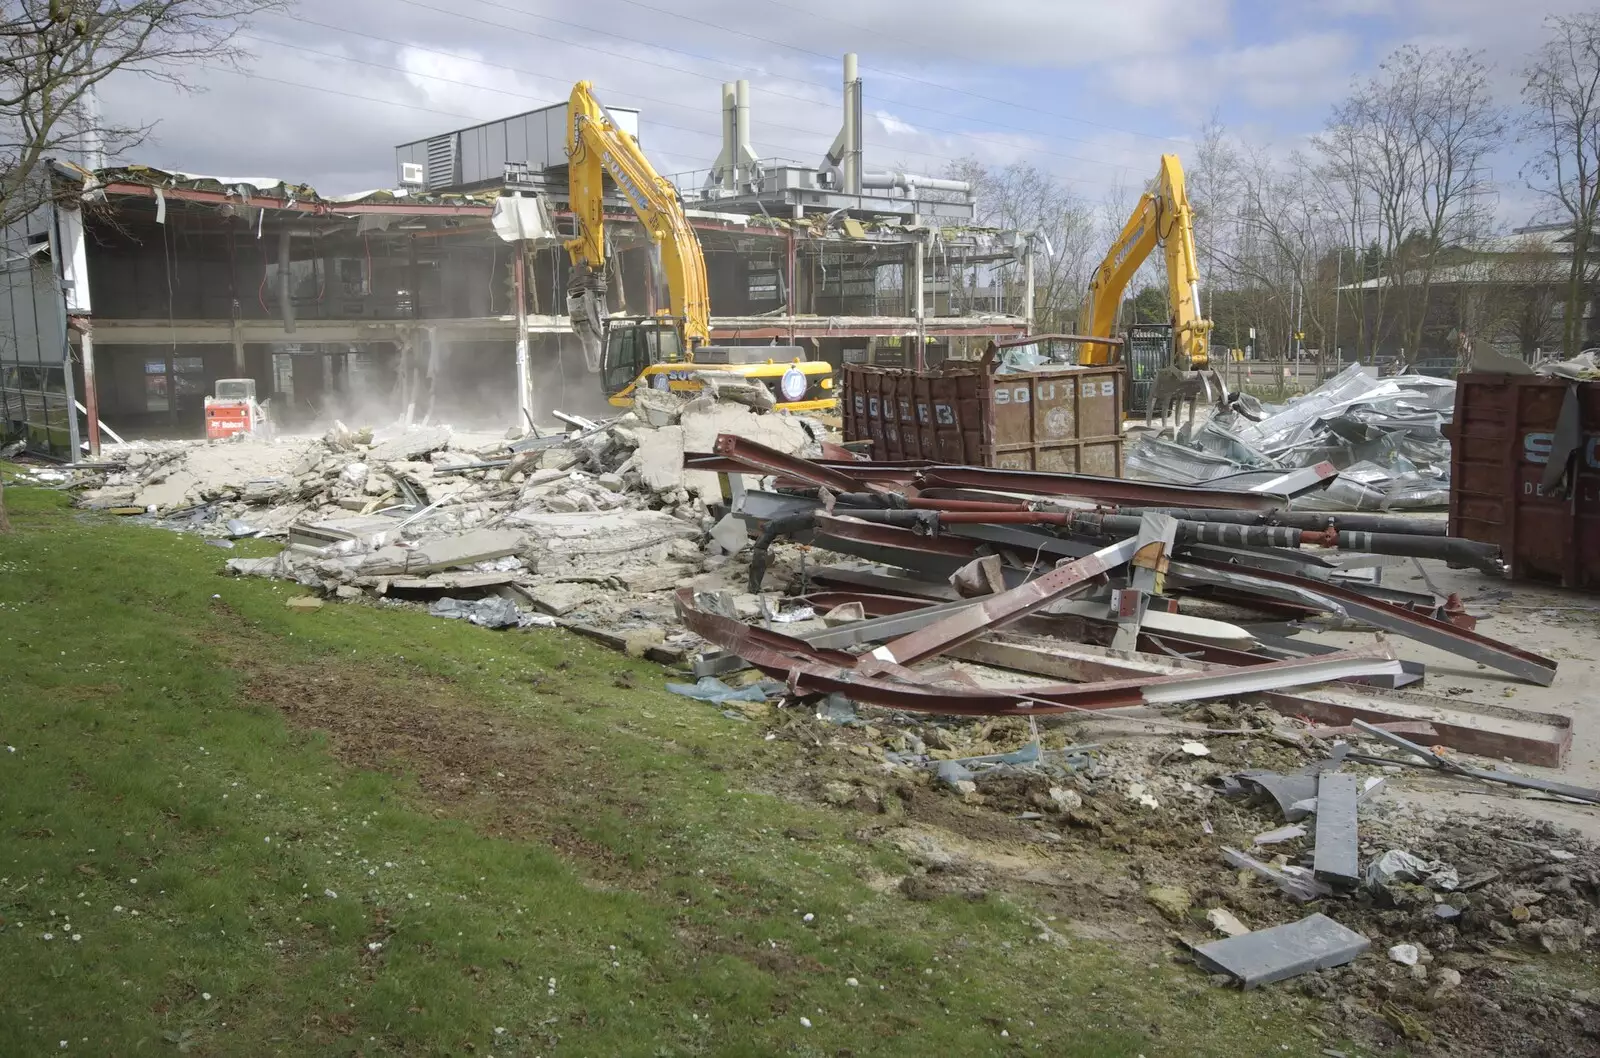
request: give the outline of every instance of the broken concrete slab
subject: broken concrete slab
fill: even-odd
[[[390,590],[435,591],[481,589],[512,583],[518,574],[514,571],[488,572],[436,573],[423,577],[398,576],[386,579]]]
[[[345,541],[358,540],[370,545],[381,535],[395,532],[400,524],[398,519],[377,515],[295,522],[289,526],[288,539],[289,546],[304,550],[316,550]]]
[[[525,545],[521,553],[531,568],[541,574],[559,574],[603,568],[609,571],[620,565],[663,561],[673,539],[697,539],[702,533],[698,527],[660,511],[629,511],[554,513],[523,509],[506,516],[505,523],[525,535]]]
[[[1297,902],[1304,903],[1332,895],[1333,890],[1326,884],[1316,880],[1311,873],[1298,868],[1288,867],[1281,869],[1271,866],[1237,850],[1224,846],[1221,850],[1224,860],[1235,867],[1250,871],[1275,884],[1288,896]]]
[[[297,611],[306,612],[318,610],[324,606],[324,600],[316,596],[295,596],[285,601],[286,608]]]
[[[677,424],[685,401],[675,393],[647,388],[638,388],[633,395],[633,413],[648,426],[660,428]]]
[[[1256,931],[1199,946],[1193,950],[1197,965],[1210,972],[1228,974],[1246,990],[1309,972],[1344,965],[1370,949],[1370,939],[1317,912],[1297,922]]]
[[[255,576],[272,577],[279,574],[279,562],[278,555],[264,558],[239,558],[227,559],[226,568],[229,573],[242,576]]]
[[[749,543],[749,530],[743,520],[732,514],[727,514],[710,529],[711,539],[728,554],[736,554]]]
[[[414,574],[465,566],[478,562],[519,554],[525,546],[525,535],[513,530],[479,529],[460,534],[428,540],[409,550],[404,572]]]
[[[555,616],[562,616],[578,608],[595,595],[591,585],[575,583],[549,583],[534,585],[518,585],[528,598],[531,605],[543,612]]]
[[[653,640],[655,636],[647,632],[644,636],[634,640],[636,645],[644,645],[643,656],[648,659],[664,665],[677,665],[683,663],[694,648],[690,646],[664,642],[657,645],[645,645],[646,640]],[[620,652],[627,652],[628,637],[610,630],[579,622],[559,621],[560,627],[594,640]]]
[[[434,452],[448,447],[451,436],[451,429],[440,426],[415,429],[376,445],[367,454],[366,458],[373,462],[411,461],[423,458]]]
[[[663,591],[676,587],[687,574],[683,568],[672,564],[652,564],[620,569],[615,575],[617,580],[629,591],[636,594],[645,594]]]

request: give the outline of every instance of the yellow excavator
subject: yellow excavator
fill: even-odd
[[[698,391],[721,375],[762,383],[771,392],[777,409],[795,411],[831,411],[837,407],[832,365],[808,358],[798,346],[710,346],[710,313],[708,283],[702,250],[675,187],[655,171],[633,136],[619,127],[596,98],[589,81],[575,84],[569,99],[567,141],[570,202],[576,225],[576,236],[565,243],[573,265],[567,293],[569,315],[591,371],[600,373],[610,404],[627,408],[640,387],[681,392]],[[669,291],[670,309],[654,316],[612,316],[607,311],[606,249],[602,180],[609,174],[660,251]]]
[[[1194,236],[1193,212],[1187,196],[1181,162],[1175,154],[1163,154],[1156,180],[1141,198],[1116,241],[1092,277],[1082,307],[1079,329],[1087,336],[1114,338],[1118,312],[1130,281],[1154,249],[1161,245],[1165,254],[1171,329],[1169,345],[1151,379],[1131,378],[1130,382],[1152,381],[1146,416],[1159,408],[1164,425],[1169,411],[1187,401],[1191,420],[1200,397],[1218,407],[1235,407],[1238,395],[1230,395],[1220,372],[1210,365],[1209,338],[1214,324],[1202,314],[1199,287],[1200,271]],[[1118,346],[1086,343],[1079,363],[1096,366],[1115,362],[1120,353]],[[1138,372],[1146,366],[1132,361],[1129,368]]]

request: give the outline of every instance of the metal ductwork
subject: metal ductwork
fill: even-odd
[[[901,172],[863,173],[860,180],[861,188],[880,189],[899,189],[912,198],[918,190],[961,193],[970,196],[972,190],[969,181],[935,178]]]
[[[749,127],[750,115],[750,88],[747,79],[722,84],[722,142],[720,151],[709,172],[704,186],[709,189],[719,189],[728,194],[738,194],[742,184],[754,181],[757,168],[757,159],[750,141]]]
[[[756,156],[750,141],[750,82],[742,79],[736,82],[734,136],[734,185],[754,179],[753,175],[756,165]]]
[[[731,190],[736,184],[733,171],[735,163],[737,138],[736,131],[736,85],[732,82],[724,82],[721,87],[721,145],[719,153],[712,165],[705,182],[705,187]]]
[[[844,55],[843,68],[843,85],[844,117],[841,129],[818,171],[828,176],[831,182],[847,194],[859,195],[862,190],[861,172],[862,152],[863,100],[862,83],[858,70],[858,57],[854,52]]]

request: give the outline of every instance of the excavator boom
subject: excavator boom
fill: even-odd
[[[576,224],[575,236],[565,243],[573,266],[567,290],[568,310],[590,371],[598,373],[611,405],[629,407],[640,388],[693,393],[707,385],[754,384],[770,390],[775,407],[790,411],[827,411],[836,408],[831,367],[826,361],[809,359],[799,347],[721,348],[710,346],[710,312],[707,273],[702,249],[674,186],[657,173],[640,149],[636,139],[618,125],[594,96],[590,82],[577,82],[570,95],[567,146],[570,201]],[[609,317],[606,308],[606,248],[603,183],[609,174],[659,251],[669,290],[669,312],[648,318]]]
[[[1155,183],[1141,197],[1118,239],[1094,274],[1084,301],[1081,324],[1088,335],[1112,337],[1120,304],[1134,275],[1158,244],[1164,248],[1167,270],[1168,294],[1176,340],[1175,359],[1180,368],[1199,370],[1208,367],[1211,321],[1202,315],[1199,294],[1200,272],[1194,237],[1193,212],[1188,200],[1181,163],[1177,155],[1163,154]],[[1091,347],[1090,354],[1106,363],[1110,347]]]
[[[1126,225],[1091,279],[1082,308],[1080,328],[1088,336],[1113,338],[1119,309],[1133,276],[1158,245],[1164,249],[1173,338],[1172,361],[1152,402],[1167,394],[1202,389],[1220,405],[1233,402],[1219,373],[1210,368],[1209,347],[1213,324],[1202,312],[1199,289],[1200,271],[1194,235],[1194,214],[1186,190],[1182,166],[1176,154],[1163,155],[1155,182],[1141,197]],[[1081,361],[1086,364],[1104,364],[1112,361],[1116,346],[1088,343]]]
[[[669,290],[670,314],[681,326],[684,347],[690,352],[710,341],[709,304],[706,273],[701,247],[682,207],[677,190],[655,171],[632,135],[619,128],[594,95],[589,81],[575,83],[569,101],[567,143],[570,200],[577,227],[576,236],[565,244],[574,266],[568,289],[568,310],[592,371],[600,370],[606,285],[603,203],[603,177],[609,173],[651,238],[659,247]]]

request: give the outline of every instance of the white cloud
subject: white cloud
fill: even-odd
[[[1144,106],[1176,107],[1194,125],[1221,104],[1242,102],[1263,110],[1292,110],[1335,99],[1349,79],[1358,49],[1356,39],[1347,32],[1331,31],[1301,35],[1269,43],[1191,56],[1181,64],[1153,57],[1116,66],[1109,82],[1123,100]]]
[[[1023,160],[1057,173],[1094,200],[1116,185],[1137,189],[1154,171],[1158,153],[1185,147],[1156,136],[1194,133],[1213,112],[1257,144],[1301,143],[1356,75],[1401,42],[1481,46],[1495,65],[1495,89],[1506,104],[1515,104],[1522,58],[1539,42],[1544,13],[1581,6],[1586,0],[1520,6],[1497,0],[1295,0],[1246,6],[1227,0],[720,0],[597,0],[589,5],[532,0],[342,0],[338,4],[304,5],[296,18],[262,18],[251,34],[280,44],[250,42],[253,78],[201,68],[192,70],[193,96],[126,75],[107,84],[102,106],[115,117],[161,123],[136,160],[192,171],[273,173],[336,193],[393,182],[393,145],[564,99],[577,78],[592,80],[604,102],[641,108],[644,147],[663,173],[703,169],[715,157],[720,134],[720,83],[744,77],[753,83],[752,135],[758,154],[813,164],[830,144],[841,121],[839,53],[859,51],[867,88],[867,167],[939,173],[951,159],[972,155],[993,166]],[[1518,165],[1510,156],[1497,170],[1509,191]]]

